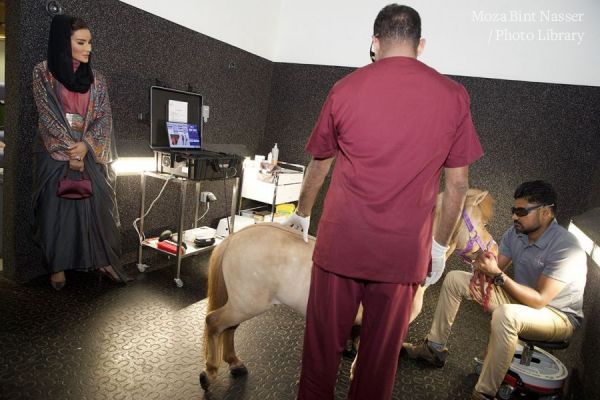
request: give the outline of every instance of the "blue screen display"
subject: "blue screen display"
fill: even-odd
[[[201,140],[197,124],[193,124],[170,122],[166,122],[170,148],[194,148],[201,149]]]

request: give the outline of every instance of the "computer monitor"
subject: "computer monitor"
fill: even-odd
[[[201,149],[203,128],[202,122],[202,112],[203,98],[200,94],[156,86],[151,86],[150,91],[150,147],[154,150],[168,151],[173,148],[182,149]],[[177,131],[182,138],[173,145],[171,140],[176,136]],[[173,133],[173,137],[169,132],[169,126]],[[189,139],[185,143],[184,139]]]

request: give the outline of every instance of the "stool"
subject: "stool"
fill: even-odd
[[[557,399],[561,397],[562,388],[569,373],[563,363],[550,353],[552,350],[565,349],[570,345],[568,341],[551,342],[531,340],[519,337],[519,342],[523,349],[516,351],[510,367],[497,393],[497,398],[504,400],[520,398],[547,399]]]
[[[567,341],[550,342],[544,341],[531,340],[520,337],[518,338],[527,345],[523,349],[521,355],[520,364],[528,366],[530,365],[535,346],[548,351],[565,349],[569,346],[569,342]]]

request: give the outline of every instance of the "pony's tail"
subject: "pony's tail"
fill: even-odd
[[[223,273],[222,264],[223,255],[229,242],[228,238],[227,238],[213,250],[212,254],[209,261],[208,274],[208,291],[207,320],[211,312],[224,306],[228,299],[228,295]],[[205,359],[208,359],[208,348],[207,344],[208,340],[208,326],[205,322],[204,339]],[[222,335],[220,335],[217,350],[218,352],[216,360],[220,360],[222,356],[222,350],[223,346],[222,341]]]

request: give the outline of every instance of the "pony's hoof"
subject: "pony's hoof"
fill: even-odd
[[[245,365],[241,365],[230,368],[230,374],[235,378],[236,378],[247,375],[248,373],[248,371]]]
[[[202,371],[199,376],[199,382],[203,390],[208,391],[210,384],[210,380],[206,371]]]

